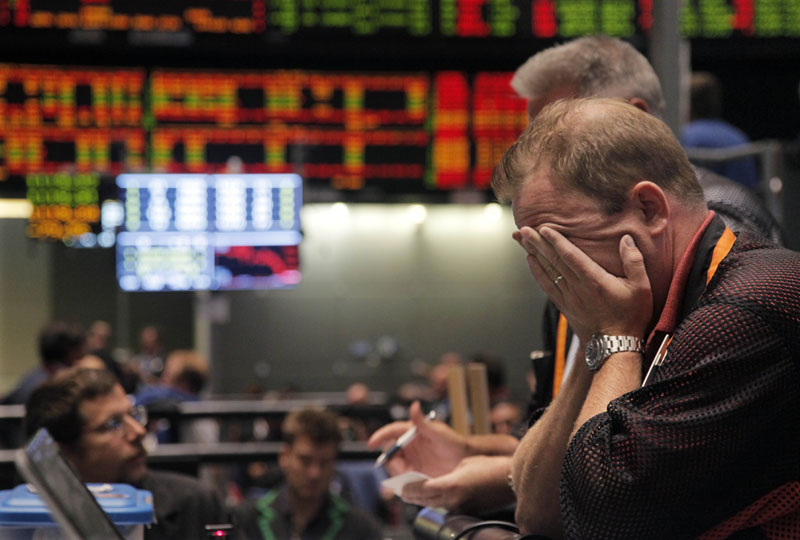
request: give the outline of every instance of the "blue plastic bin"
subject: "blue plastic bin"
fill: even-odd
[[[28,484],[22,484],[13,489],[0,491],[0,540],[54,540],[63,538],[59,529],[42,498],[30,489]],[[143,540],[144,526],[153,523],[152,495],[149,491],[137,489],[127,484],[89,484],[87,486],[124,537],[128,540]]]

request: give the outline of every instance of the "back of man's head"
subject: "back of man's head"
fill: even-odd
[[[697,119],[712,119],[721,117],[722,113],[722,96],[721,87],[719,81],[715,75],[709,72],[696,72],[691,74],[690,85],[690,117],[692,120]]]
[[[71,322],[56,320],[42,328],[39,335],[39,352],[42,363],[49,366],[59,364],[70,365],[82,356],[85,342],[85,332],[79,324]]]
[[[285,419],[282,425],[283,440],[288,446],[292,446],[294,442],[300,438],[306,438],[313,442],[315,446],[334,444],[337,448],[343,438],[339,427],[338,418],[334,413],[324,410],[310,408],[291,412]]]
[[[627,100],[638,98],[644,101],[650,113],[660,118],[665,114],[666,106],[658,77],[646,58],[628,43],[616,38],[600,35],[584,37],[543,50],[531,57],[516,70],[511,82],[513,89],[522,97],[530,100],[541,97],[553,90],[573,86],[578,94],[574,97],[613,97]]]
[[[175,350],[169,354],[165,363],[164,370],[161,377],[163,383],[174,387],[195,395],[199,394],[205,386],[208,379],[208,363],[204,356],[198,352],[193,350]]]
[[[33,392],[26,405],[26,412],[24,423],[26,438],[31,437],[39,428],[46,427],[57,442],[67,445],[73,444],[79,439],[83,429],[83,420],[79,410],[81,403],[109,394],[117,383],[116,379],[109,371],[75,367],[60,371],[41,385]]]
[[[506,152],[494,170],[492,185],[499,200],[515,200],[530,176],[544,168],[566,186],[578,190],[598,202],[605,213],[609,215],[621,211],[632,186],[641,181],[651,181],[687,206],[705,209],[703,193],[685,153],[669,127],[660,120],[621,100],[601,98],[559,100],[545,108]]]

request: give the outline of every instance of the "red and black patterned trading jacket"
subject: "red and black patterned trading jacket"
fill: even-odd
[[[751,234],[741,232],[707,284],[706,280],[713,253],[726,228],[718,217],[706,221],[707,229],[696,237],[685,261],[670,289],[667,308],[648,343],[645,370],[667,334],[673,335],[664,361],[644,387],[610,402],[607,411],[587,421],[573,437],[562,469],[561,496],[562,519],[568,539],[637,539],[726,538],[737,531],[736,540],[754,538],[788,539],[800,537],[800,254],[771,245]]]

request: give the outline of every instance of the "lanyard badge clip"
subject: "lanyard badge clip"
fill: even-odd
[[[667,351],[672,339],[672,334],[665,334],[663,339],[650,366],[641,386],[644,387],[649,381],[651,376],[654,372],[656,367],[658,367],[662,365],[667,355]]]

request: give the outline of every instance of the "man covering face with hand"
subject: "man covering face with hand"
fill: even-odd
[[[542,533],[554,538],[724,538],[741,529],[745,538],[759,538],[778,528],[800,536],[800,496],[796,495],[800,459],[796,451],[800,428],[795,412],[800,398],[800,256],[746,232],[735,234],[704,204],[702,191],[678,142],[663,122],[623,101],[599,98],[559,101],[544,108],[497,165],[492,184],[498,197],[511,201],[518,230],[513,236],[526,252],[529,266],[538,284],[562,312],[581,343],[585,357],[568,376],[555,400],[522,440],[514,455],[511,471],[517,497],[516,521],[524,531]]]

